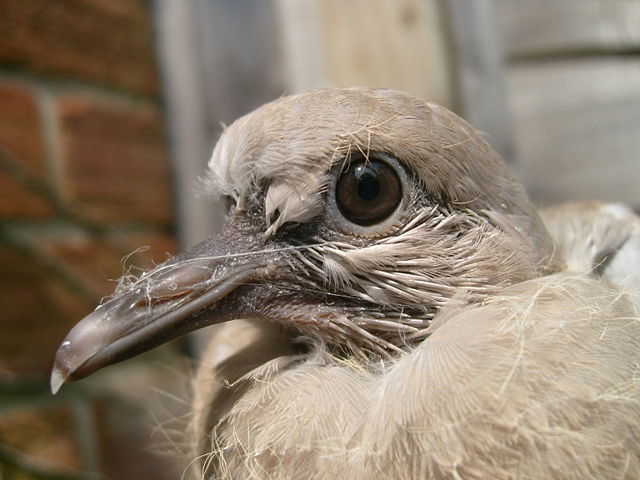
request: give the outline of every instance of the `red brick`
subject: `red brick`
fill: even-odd
[[[0,45],[0,62],[36,72],[45,72],[75,78],[84,79],[148,95],[156,95],[158,91],[154,61],[153,36],[150,13],[147,0],[30,0],[26,1],[0,0],[0,30],[2,34]]]
[[[18,169],[25,169],[34,174],[43,174],[45,169],[43,147],[38,112],[31,91],[27,88],[15,82],[0,81],[0,146],[2,158],[0,165],[0,218],[11,218],[20,217],[41,218],[51,213],[51,208],[45,200],[28,190],[12,169],[7,167],[6,162],[13,162]]]
[[[28,218],[43,218],[49,216],[52,210],[51,205],[44,199],[30,192],[12,175],[4,171],[0,168],[0,218],[4,219],[25,217]]]
[[[175,243],[170,235],[152,234],[121,235],[118,242],[108,239],[98,240],[87,235],[77,234],[59,238],[40,240],[37,247],[40,255],[65,269],[69,277],[79,288],[65,282],[59,273],[26,253],[6,246],[0,249],[0,332],[0,370],[17,373],[30,373],[43,378],[48,375],[55,351],[72,326],[93,310],[103,296],[112,294],[124,270],[123,263],[135,275],[167,259],[168,253],[175,251]],[[136,252],[136,248],[146,246],[150,249]]]
[[[123,251],[104,241],[94,240],[88,237],[78,239],[48,242],[43,248],[51,255],[57,257],[65,263],[90,291],[96,293],[96,299],[111,294],[117,285],[117,281],[122,274],[121,258],[124,256]],[[76,321],[81,320],[77,317]]]
[[[168,225],[172,219],[170,176],[169,162],[161,114],[156,108],[107,104],[89,97],[70,96],[61,98],[59,104],[60,123],[62,128],[63,163],[64,179],[68,193],[87,204],[106,221],[143,221]]]
[[[28,458],[31,464],[45,471],[63,473],[68,475],[77,474],[81,466],[78,444],[74,431],[72,414],[66,407],[51,407],[41,409],[29,408],[15,409],[0,413],[0,443],[9,448]],[[5,478],[32,478],[30,477],[9,476]]]
[[[170,480],[181,478],[182,471],[178,463],[177,458],[180,454],[176,445],[170,455],[160,453],[157,448],[159,440],[155,437],[162,437],[163,442],[167,442],[165,435],[170,436],[172,432],[152,434],[154,429],[161,428],[170,428],[166,425],[159,427],[154,406],[154,402],[149,395],[150,389],[147,388],[147,400],[145,405],[136,405],[125,402],[100,402],[97,414],[101,462],[106,478],[122,480],[137,480],[141,479]],[[174,428],[184,427],[185,422],[181,425],[176,426],[174,421],[170,426]]]
[[[165,234],[130,234],[127,236],[129,244],[138,251],[132,256],[127,263],[146,270],[154,266],[163,262],[176,253],[177,249],[177,243],[173,236]]]
[[[0,251],[0,315],[0,370],[31,374],[45,378],[50,371],[54,354],[66,334],[73,325],[95,307],[95,301],[83,297],[61,281],[52,271],[21,252],[4,246]]]
[[[2,80],[0,84],[0,143],[24,163],[33,169],[40,172],[44,172],[44,158],[37,107],[30,89],[17,82]]]
[[[171,253],[175,252],[175,241],[170,235],[150,234],[139,234],[133,235],[127,234],[126,237],[120,234],[117,242],[108,239],[96,240],[86,236],[62,241],[51,241],[44,246],[45,250],[63,260],[86,285],[101,296],[110,295],[114,290],[120,277],[128,271],[135,275],[165,261]]]

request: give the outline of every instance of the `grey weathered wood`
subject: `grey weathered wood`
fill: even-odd
[[[288,93],[296,93],[308,90],[333,86],[328,65],[328,54],[324,39],[331,37],[325,34],[320,10],[322,5],[316,0],[273,0],[281,31],[281,46],[283,61],[283,71],[286,78],[287,89]]]
[[[279,35],[271,1],[258,0],[155,0],[156,21],[159,53],[162,67],[174,174],[178,235],[183,248],[191,246],[208,237],[223,224],[224,217],[221,207],[211,200],[195,194],[197,178],[204,173],[215,142],[225,123],[229,123],[258,106],[284,93],[279,56]],[[203,330],[191,336],[193,349],[197,352],[207,341],[210,331]]]
[[[452,107],[453,85],[441,5],[438,0],[316,0],[312,2],[304,1],[313,4],[319,21],[321,43],[308,53],[307,65],[316,61],[316,50],[323,57],[326,68],[325,77],[331,86],[370,86],[404,90],[424,99]],[[294,4],[298,5],[300,0],[280,0],[290,8]]]
[[[210,235],[220,221],[221,215],[209,202],[192,194],[195,180],[203,171],[210,153],[210,135],[208,127],[208,116],[203,98],[206,81],[203,74],[194,3],[177,0],[155,0],[154,6],[160,63],[162,70],[167,113],[167,123],[172,157],[178,237],[182,247],[191,246]]]
[[[221,225],[223,218],[221,210],[212,201],[194,194],[197,178],[204,173],[212,149],[224,123],[229,123],[258,106],[281,95],[285,91],[281,76],[277,26],[272,11],[272,2],[260,0],[155,0],[156,21],[160,56],[162,66],[174,171],[177,209],[177,224],[181,245],[188,246],[195,244],[208,236]]]
[[[457,111],[478,129],[487,134],[488,140],[497,151],[508,161],[513,159],[513,152],[510,116],[506,103],[506,95],[501,40],[496,23],[496,14],[493,0],[443,0],[453,49],[452,61],[456,75],[458,104]]]
[[[601,52],[640,52],[640,0],[496,0],[500,30],[503,36],[506,53],[511,58],[551,55],[591,54]]]
[[[549,203],[572,199],[599,199],[609,201],[621,201],[640,207],[640,189],[638,185],[640,178],[640,62],[636,57],[612,57],[565,59],[561,61],[531,62],[513,65],[509,68],[508,81],[516,135],[519,164],[525,184],[536,200]]]
[[[213,138],[221,132],[220,123],[228,124],[259,106],[282,95],[286,91],[280,48],[280,32],[274,10],[273,1],[257,0],[194,0],[199,35],[198,39],[204,77],[204,87],[202,99],[206,102],[209,126]]]

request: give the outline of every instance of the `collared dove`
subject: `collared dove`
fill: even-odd
[[[112,297],[72,329],[57,353],[52,378],[52,389],[202,326],[238,319],[221,327],[205,353],[194,382],[194,416],[187,434],[194,447],[194,477],[210,479],[486,479],[491,478],[640,479],[640,325],[638,307],[640,229],[637,217],[623,207],[592,204],[560,208],[546,213],[547,229],[522,188],[478,132],[448,110],[395,91],[355,88],[322,90],[278,99],[237,120],[225,130],[215,149],[203,183],[209,194],[223,197],[228,207],[228,220],[220,233],[133,280],[122,282]]]

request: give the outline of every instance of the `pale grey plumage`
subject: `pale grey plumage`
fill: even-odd
[[[334,227],[328,235],[318,234],[306,242],[314,245],[295,252],[301,269],[314,286],[377,305],[392,306],[394,319],[379,321],[368,312],[329,323],[337,330],[324,335],[343,335],[343,330],[360,325],[383,330],[386,323],[392,333],[419,336],[429,317],[463,286],[466,295],[478,300],[500,286],[531,278],[553,269],[551,242],[523,190],[477,131],[444,108],[422,102],[406,94],[384,90],[344,89],[328,90],[282,98],[238,120],[226,130],[215,149],[204,184],[212,195],[223,195],[233,200],[239,212],[264,188],[264,219],[267,235],[272,236],[286,222],[306,223],[318,218],[327,207],[324,199],[332,166],[341,164],[350,153],[383,151],[400,159],[416,177],[416,188],[420,190],[403,218],[391,217],[391,223],[370,233],[353,224],[345,234]],[[357,336],[374,350],[374,343],[391,350],[401,339],[386,342],[379,334],[369,339]],[[419,310],[408,316],[399,314],[401,308]],[[398,322],[414,328],[399,329]]]
[[[367,245],[326,243],[302,252],[332,289],[378,303],[435,305],[437,313],[431,325],[401,332],[395,339],[428,337],[392,362],[382,363],[333,356],[320,344],[305,356],[296,355],[278,329],[257,321],[223,325],[209,348],[195,382],[193,431],[197,451],[205,460],[203,469],[194,473],[209,478],[364,478],[636,478],[640,473],[640,385],[638,381],[640,332],[636,308],[623,292],[590,274],[605,254],[612,256],[629,237],[631,219],[603,220],[609,233],[583,242],[602,253],[590,257],[577,243],[596,230],[590,220],[599,216],[582,208],[561,219],[554,211],[547,214],[556,242],[555,256],[527,200],[476,131],[445,110],[390,91],[319,91],[307,96],[282,99],[240,120],[224,134],[211,162],[211,185],[242,203],[255,186],[270,182],[274,170],[282,173],[276,184],[305,189],[301,194],[282,196],[284,202],[311,198],[308,218],[299,213],[305,209],[282,207],[276,229],[287,221],[283,212],[295,211],[294,221],[308,221],[324,209],[314,195],[322,190],[322,180],[298,185],[291,173],[317,167],[320,176],[329,169],[318,165],[318,156],[337,161],[350,149],[390,151],[412,169],[438,201],[466,209],[454,241],[447,245],[443,221],[458,222],[456,208],[413,210],[414,218]],[[462,286],[447,282],[456,264],[477,256],[473,269],[495,267],[496,274]],[[396,285],[392,292],[372,299],[361,284]],[[211,361],[222,344],[234,354]],[[332,118],[318,133],[317,121],[327,114]],[[253,339],[234,348],[238,337],[247,335]],[[585,231],[571,233],[572,225],[580,225]],[[506,195],[512,203],[506,208],[500,195]],[[571,262],[579,257],[583,262],[581,270]],[[228,174],[240,165],[246,170]],[[463,164],[463,176],[455,169]],[[498,224],[499,233],[488,228]]]
[[[360,479],[477,478],[638,478],[639,406],[637,364],[630,358],[640,347],[639,338],[629,335],[630,307],[628,301],[602,284],[581,276],[558,274],[509,287],[482,305],[444,312],[437,317],[428,339],[392,365],[384,367],[331,358],[322,348],[299,364],[300,356],[279,356],[224,386],[215,395],[196,397],[199,415],[214,408],[213,416],[195,415],[201,454],[205,454],[204,478],[353,478]],[[199,393],[221,380],[202,367],[196,386]],[[257,360],[241,351],[228,363]],[[228,409],[217,410],[221,403]]]
[[[195,326],[245,316],[251,318],[222,325],[211,342],[194,381],[194,413],[187,437],[194,446],[189,473],[197,478],[254,479],[591,478],[638,478],[640,474],[640,325],[634,288],[637,266],[625,267],[617,256],[633,263],[639,230],[636,217],[612,207],[556,211],[545,215],[553,240],[523,190],[478,132],[447,110],[390,90],[334,89],[281,98],[236,121],[221,136],[203,183],[208,193],[227,197],[230,207],[228,224],[219,236],[170,261],[128,285],[102,309],[123,311],[139,322],[138,304],[147,309],[143,330],[157,318],[175,323],[192,317]],[[395,210],[372,225],[348,221],[336,200],[337,182],[354,157],[388,159],[405,189]],[[94,338],[98,323],[92,318],[69,335],[72,354],[61,353],[54,378],[81,376],[140,347],[109,331],[107,347],[79,347],[85,338]],[[178,323],[179,333],[197,327]],[[173,310],[189,313],[175,320]],[[171,336],[161,325],[161,340]],[[612,213],[605,221],[596,211]]]

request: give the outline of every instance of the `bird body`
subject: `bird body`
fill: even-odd
[[[236,121],[223,132],[203,182],[206,192],[224,197],[229,207],[227,223],[220,233],[117,289],[116,295],[74,328],[59,351],[52,376],[52,388],[203,325],[239,319],[219,326],[194,381],[194,415],[187,434],[193,449],[195,478],[318,479],[640,478],[640,331],[637,264],[640,229],[637,217],[620,207],[592,205],[548,212],[545,225],[517,181],[475,129],[445,109],[394,91],[357,88],[324,90],[281,98]]]
[[[638,478],[640,438],[637,353],[640,349],[640,330],[633,305],[619,291],[587,276],[560,273],[514,285],[476,306],[446,308],[433,320],[430,337],[393,363],[373,365],[354,359],[334,358],[321,346],[305,357],[293,354],[276,356],[236,377],[229,374],[223,361],[215,371],[204,365],[196,379],[196,392],[218,385],[195,402],[201,468],[194,468],[195,478],[245,478],[391,479],[576,478]],[[230,363],[251,365],[252,353],[241,350],[229,359]]]

